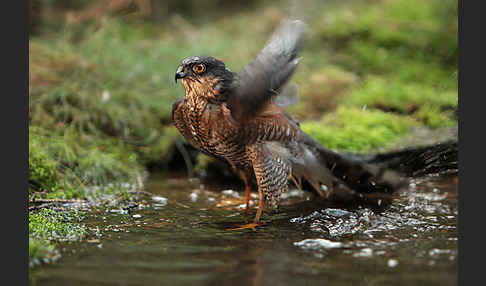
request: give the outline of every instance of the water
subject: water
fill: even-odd
[[[234,192],[235,186],[208,183],[182,178],[168,178],[161,175],[151,175],[145,189],[157,195],[155,199],[147,197],[128,213],[115,209],[95,209],[86,221],[87,226],[102,228],[103,236],[79,244],[63,245],[63,256],[59,263],[32,272],[34,285],[324,285],[457,285],[457,219],[458,213],[457,192],[457,178],[416,180],[407,191],[398,195],[394,202],[383,210],[360,207],[347,208],[322,202],[309,193],[292,190],[284,196],[280,211],[275,214],[266,212],[262,218],[265,224],[253,230],[229,230],[245,222],[243,203],[244,193]],[[252,209],[248,219],[253,218],[256,209]],[[255,208],[258,201],[251,199]]]

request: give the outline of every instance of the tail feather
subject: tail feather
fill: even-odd
[[[316,140],[307,134],[303,133],[297,146],[290,146],[298,156],[294,156],[292,163],[292,170],[293,174],[297,179],[304,178],[320,195],[332,200],[345,201],[360,199],[366,199],[378,194],[390,194],[406,185],[407,179],[391,169],[373,164],[337,153],[324,147]]]
[[[326,148],[308,134],[302,133],[298,147],[306,156],[300,158],[299,164],[293,163],[293,173],[298,178],[304,178],[320,195],[326,188],[325,196],[340,200],[353,200],[357,198],[380,203],[383,198],[406,186],[410,178],[427,175],[444,175],[457,174],[458,170],[457,163],[457,142],[446,142],[429,146],[412,148],[404,150],[381,154],[369,155],[345,154],[335,152]]]
[[[434,145],[415,147],[393,152],[360,157],[358,154],[355,158],[369,164],[374,164],[381,167],[395,170],[409,177],[419,177],[427,175],[443,176],[450,175],[458,175],[458,141],[446,141]]]
[[[303,179],[312,185],[311,186],[319,193],[319,195],[327,197],[333,190],[334,185],[333,180],[333,175],[327,166],[322,164],[321,159],[310,149],[306,145],[298,145],[298,156],[293,156],[292,165],[292,174],[299,182]]]

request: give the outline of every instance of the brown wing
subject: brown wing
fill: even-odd
[[[243,129],[250,133],[246,137],[254,140],[251,141],[272,141],[285,142],[294,139],[300,131],[297,121],[290,116],[285,110],[272,101],[267,101],[258,114],[254,115],[248,122],[246,128]]]
[[[293,21],[285,21],[277,31],[273,35],[268,43],[256,57],[256,58],[247,65],[244,70],[237,74],[235,83],[228,99],[228,105],[232,113],[233,118],[238,122],[245,122],[254,116],[258,114],[267,101],[279,93],[294,73],[298,65],[300,60],[297,56],[302,44],[305,24],[302,21],[297,20]]]
[[[331,172],[316,153],[313,147],[304,144],[303,140],[306,134],[301,130],[297,121],[293,118],[281,107],[272,101],[268,101],[264,106],[262,110],[249,121],[249,129],[254,131],[252,135],[257,140],[264,141],[265,147],[273,153],[279,155],[281,159],[287,162],[291,168],[292,177],[296,180],[298,186],[301,179],[307,180],[322,197],[325,191],[332,192],[333,186],[333,177]]]

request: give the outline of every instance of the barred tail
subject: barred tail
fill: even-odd
[[[298,154],[307,154],[303,157],[299,157],[300,161],[295,159],[292,165],[293,176],[296,178],[297,184],[299,187],[301,178],[305,179],[319,194],[333,201],[365,201],[380,204],[384,196],[388,198],[390,194],[407,185],[408,180],[397,172],[386,167],[374,164],[369,164],[365,159],[371,160],[371,158],[355,158],[338,153],[328,149],[321,145],[317,140],[302,132],[298,146]]]
[[[458,141],[447,141],[436,144],[427,146],[413,147],[398,151],[381,154],[371,155],[366,156],[354,155],[356,159],[366,163],[373,164],[381,167],[395,170],[409,177],[420,177],[428,175],[437,176],[458,175]]]
[[[320,195],[324,189],[328,191],[324,196],[338,201],[363,200],[380,204],[383,198],[408,184],[410,178],[428,175],[452,175],[457,174],[458,170],[457,162],[458,154],[457,142],[448,142],[422,147],[417,147],[388,153],[371,155],[363,155],[338,153],[326,148],[309,135],[302,132],[298,148],[314,156],[309,156],[304,164],[308,167],[297,166],[296,171],[297,177],[304,177]],[[316,162],[319,162],[319,167],[316,167]],[[323,183],[326,187],[322,188]]]

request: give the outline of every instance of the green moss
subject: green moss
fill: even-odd
[[[170,127],[164,128],[160,134],[154,139],[154,142],[149,145],[145,146],[141,146],[137,148],[137,153],[139,154],[140,162],[145,165],[156,165],[163,166],[162,162],[168,162],[176,151],[175,142],[177,140],[183,140],[183,138],[175,127],[171,126]]]
[[[30,134],[29,135],[29,182],[35,189],[40,190],[50,190],[55,191],[59,188],[58,181],[59,180],[58,173],[56,166],[56,162],[49,156],[45,148],[46,146],[40,143],[37,136]]]
[[[380,77],[369,76],[359,88],[355,88],[348,97],[343,100],[343,104],[350,106],[374,108],[390,111],[398,112],[402,114],[409,114],[431,128],[449,126],[456,120],[452,110],[457,110],[458,99],[457,92],[450,90],[445,90],[421,84],[410,82],[406,83],[399,81],[391,80],[387,80]]]
[[[56,262],[60,257],[60,253],[52,243],[46,240],[37,239],[33,238],[29,238],[29,267],[31,268],[43,264],[47,264]]]
[[[323,45],[330,50],[329,62],[354,72],[361,78],[361,84],[353,85],[337,104],[359,108],[378,109],[410,116],[429,127],[434,128],[454,125],[456,119],[453,113],[457,108],[458,89],[457,78],[457,1],[453,0],[442,1],[386,0],[370,1],[364,0],[353,2],[353,5],[341,4],[332,9],[323,11],[319,20],[315,22],[317,40],[311,44],[315,46]]]
[[[341,97],[347,94],[352,87],[357,83],[358,78],[354,73],[345,70],[337,66],[327,64],[322,66],[302,66],[302,69],[299,69],[293,80],[298,86],[300,99],[301,103],[293,106],[289,107],[289,111],[293,114],[301,118],[319,117],[325,112],[329,112],[336,108]]]
[[[426,54],[441,62],[457,64],[457,42],[458,23],[457,18],[457,0],[434,0],[430,1],[408,0],[380,0],[378,1],[357,1],[350,5],[343,5],[340,9],[324,10],[323,15],[317,23],[318,27],[318,34],[325,40],[341,48],[355,41],[371,42],[377,47],[400,53],[409,57]]]
[[[86,234],[85,228],[81,225],[79,223],[83,218],[82,214],[75,211],[65,212],[48,209],[41,209],[40,211],[29,213],[29,236],[38,239],[43,239],[53,241],[78,241],[83,239]]]
[[[128,151],[122,146],[117,145],[114,140],[104,140],[91,136],[82,136],[67,129],[63,136],[53,133],[41,128],[31,127],[29,131],[29,182],[35,191],[48,191],[40,197],[47,198],[65,198],[84,197],[87,186],[104,185],[111,182],[126,183],[133,183],[143,170],[137,161],[136,155]]]
[[[55,245],[59,242],[74,241],[79,241],[85,238],[87,234],[85,226],[79,223],[83,219],[81,215],[75,211],[65,212],[60,212],[48,209],[43,209],[38,212],[29,212],[29,264],[31,268],[42,263],[51,263],[56,261],[61,256]]]
[[[413,121],[409,118],[379,111],[364,110],[356,108],[347,108],[341,107],[334,113],[327,115],[320,121],[313,121],[305,122],[300,126],[304,131],[314,137],[325,146],[332,149],[351,151],[369,151],[386,147],[391,145],[402,136],[408,132],[409,128],[413,125]]]
[[[457,121],[455,113],[450,110],[447,111],[441,110],[437,107],[432,105],[423,105],[420,109],[414,116],[428,126],[432,128],[441,128],[446,127],[457,126]]]

